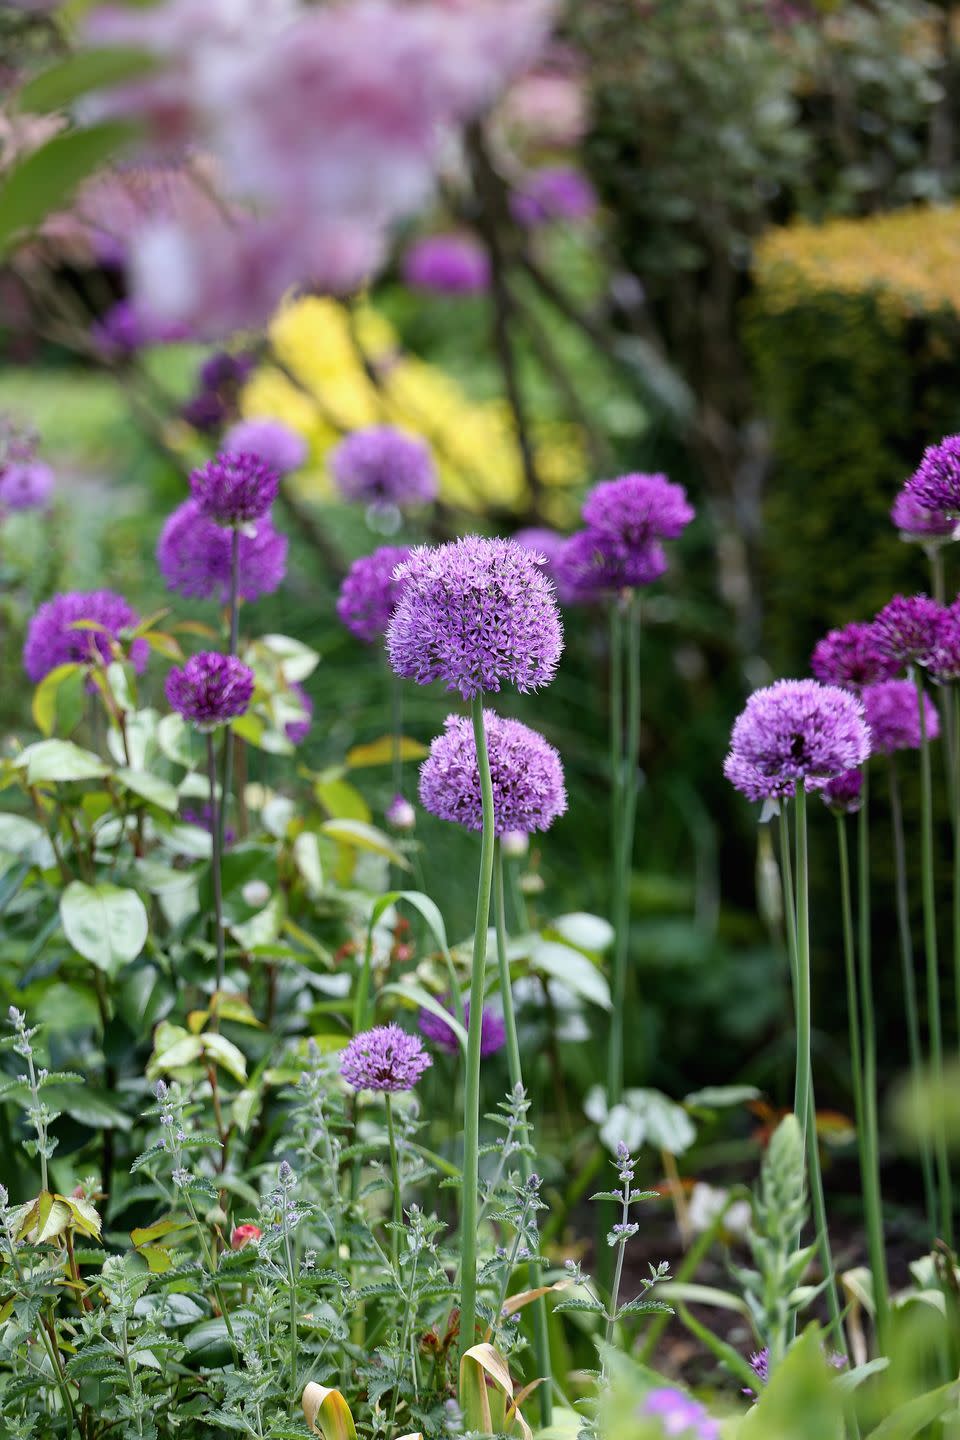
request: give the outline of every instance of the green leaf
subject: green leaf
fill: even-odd
[[[61,921],[68,940],[77,952],[111,977],[115,976],[125,964],[137,958],[146,942],[148,931],[148,916],[142,900],[135,891],[104,883],[91,886],[73,880],[62,894],[60,904]]]
[[[17,94],[17,106],[23,112],[38,114],[62,109],[90,91],[111,86],[121,81],[147,73],[156,68],[156,58],[144,52],[119,48],[82,50],[51,66],[29,80]]]
[[[602,954],[613,944],[614,932],[613,927],[606,918],[583,912],[574,912],[559,917],[552,922],[550,928],[557,933],[565,943],[579,950],[593,954]]]
[[[43,827],[29,818],[10,813],[1,813],[0,818],[0,852],[20,858],[45,869],[54,863],[55,857],[50,839]]]
[[[427,1010],[442,1020],[453,1032],[465,1053],[467,1042],[467,1032],[465,1028],[435,996],[421,985],[411,981],[390,982],[382,987],[381,994],[395,995]]]
[[[323,885],[323,872],[317,836],[311,831],[302,831],[294,840],[292,849],[294,862],[304,882],[308,894],[313,898],[321,893]]]
[[[205,747],[204,738],[177,713],[171,713],[160,720],[157,726],[157,741],[163,754],[170,760],[188,770],[200,769],[205,762]]]
[[[915,1397],[899,1407],[871,1432],[871,1440],[909,1440],[937,1420],[949,1410],[955,1410],[960,1392],[960,1382],[955,1381]]]
[[[201,1036],[204,1056],[212,1059],[239,1083],[244,1084],[247,1078],[246,1059],[238,1047],[219,1033],[209,1032]]]
[[[531,951],[530,967],[565,984],[569,989],[583,998],[607,1010],[612,1008],[609,986],[605,977],[581,951],[568,945],[553,941],[536,939]]]
[[[810,1325],[774,1371],[767,1385],[762,1389],[758,1400],[743,1421],[739,1434],[746,1440],[807,1440],[812,1435],[819,1440],[840,1440],[845,1433],[842,1392],[834,1383],[834,1375],[822,1354],[823,1336],[817,1325]],[[748,1371],[738,1370],[745,1384],[755,1387],[755,1376],[751,1379]],[[870,1440],[878,1440],[879,1431],[873,1431]],[[692,1318],[683,1311],[684,1324]],[[738,1354],[740,1366],[746,1364]]]
[[[346,765],[353,769],[391,764],[398,753],[399,761],[415,761],[423,759],[429,752],[427,747],[409,736],[399,736],[385,735],[374,741],[353,747],[346,755]]]
[[[147,1066],[147,1078],[154,1079],[159,1075],[187,1067],[201,1058],[204,1048],[203,1037],[191,1034],[183,1028],[164,1021],[157,1026],[154,1036],[154,1049]]]
[[[319,654],[308,646],[290,637],[279,634],[267,634],[259,638],[254,647],[264,650],[275,660],[280,662],[284,678],[287,683],[299,682],[305,679],[313,672],[320,660]]]
[[[112,1100],[106,1093],[93,1089],[87,1084],[75,1086],[56,1082],[44,1088],[44,1102],[92,1129],[113,1128],[128,1132],[132,1127],[132,1121]]]
[[[320,804],[332,819],[353,820],[369,824],[372,817],[370,809],[362,794],[347,781],[338,776],[322,777],[314,783],[314,794]]]
[[[50,737],[58,727],[67,732],[73,729],[82,716],[84,698],[83,667],[75,663],[67,663],[54,668],[41,680],[34,693],[32,704],[32,712],[35,724],[44,736]]]
[[[69,782],[100,778],[110,773],[109,767],[94,753],[78,746],[71,741],[56,739],[47,739],[35,743],[25,748],[17,759],[17,768],[26,768],[27,783],[31,785],[50,782]]]
[[[176,812],[179,802],[178,792],[172,784],[148,772],[122,768],[116,772],[117,781],[127,790],[170,813]]]
[[[354,1030],[361,1030],[368,1022],[367,1011],[371,981],[373,940],[374,928],[390,907],[401,902],[408,903],[418,910],[428,925],[445,959],[451,984],[451,995],[455,998],[458,993],[455,971],[447,940],[445,925],[439,908],[431,898],[419,890],[389,891],[374,902],[368,924],[364,961],[359,978],[354,1007]],[[430,995],[431,1004],[427,1008],[432,1009],[438,1002]],[[456,1012],[462,1015],[462,1006],[455,1004]],[[440,1015],[446,1016],[441,1006]]]
[[[356,1430],[350,1408],[340,1391],[319,1385],[315,1382],[309,1382],[303,1391],[302,1404],[304,1415],[310,1431],[326,1440],[357,1440]]]
[[[358,849],[369,851],[387,858],[390,862],[399,868],[409,870],[410,866],[405,858],[396,848],[388,836],[374,826],[355,820],[342,818],[328,820],[321,825],[322,833],[342,844]]]
[[[688,1094],[682,1102],[685,1107],[710,1109],[732,1107],[747,1103],[760,1097],[761,1092],[757,1087],[750,1085],[732,1085],[728,1086],[711,1086]]]
[[[268,945],[277,939],[283,923],[284,915],[284,903],[282,894],[278,893],[273,895],[267,905],[245,922],[230,927],[230,932],[244,950],[251,950],[264,945]]]
[[[68,204],[79,184],[106,162],[136,134],[134,127],[117,121],[106,121],[83,129],[72,130],[56,136],[21,160],[12,171],[0,194],[0,255],[10,249],[12,242],[35,229],[51,212]]]

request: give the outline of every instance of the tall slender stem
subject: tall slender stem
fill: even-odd
[[[395,1268],[398,1262],[399,1250],[400,1228],[402,1224],[402,1198],[399,1163],[390,1092],[384,1092],[390,1159],[393,1196],[393,1228],[391,1238],[391,1257]]]
[[[231,532],[231,556],[229,594],[229,654],[236,657],[239,647],[239,576],[240,528],[234,525]],[[224,738],[223,783],[218,823],[218,837],[221,855],[224,848],[225,824],[226,811],[232,791],[233,779],[234,741],[232,728],[228,727]]]
[[[391,698],[391,743],[392,787],[395,796],[401,792],[402,774],[402,735],[403,695],[401,678],[391,671],[390,676]]]
[[[472,967],[464,1101],[464,1165],[461,1210],[461,1294],[460,1347],[461,1355],[474,1344],[476,1327],[477,1233],[479,1177],[480,1052],[487,939],[494,866],[494,800],[483,714],[483,692],[470,701],[481,788],[483,823]]]
[[[810,981],[809,900],[806,797],[803,780],[797,780],[795,788],[797,960],[796,1013],[797,1046],[794,1112],[803,1123],[808,1113],[811,1084],[811,1016]]]
[[[923,1060],[914,968],[914,957],[909,908],[904,824],[898,771],[895,757],[892,753],[889,758],[889,786],[895,869],[895,892],[904,1005],[911,1073],[915,1095],[919,1100]],[[929,1136],[921,1132],[920,1141],[920,1154],[926,1213],[932,1241],[935,1235],[937,1223],[936,1185]]]
[[[956,1033],[957,1043],[960,1048],[960,754],[957,749],[960,738],[960,681],[955,680],[949,685],[945,710],[950,719],[947,739],[951,760],[949,768],[951,812],[953,827],[953,885],[952,908],[953,932],[953,957],[957,1029]]]
[[[504,874],[504,863],[501,846],[496,842],[494,901],[499,982],[503,1011],[509,1076],[512,1090],[524,1090],[521,1060],[508,962]],[[541,1423],[545,1428],[552,1423],[552,1374],[550,1356],[548,1321],[545,1298],[541,1295],[533,1304],[534,1351],[538,1375],[544,1382],[538,1389]],[[525,1121],[521,1135],[520,1170],[523,1181],[527,1182],[532,1174],[531,1159],[526,1147],[530,1139],[529,1126]],[[528,1266],[528,1288],[538,1289],[542,1282],[539,1259],[531,1259]]]
[[[614,850],[614,918],[615,938],[610,1048],[608,1059],[608,1105],[619,1102],[624,1087],[624,1061],[623,1046],[629,948],[630,884],[636,805],[636,769],[640,727],[640,621],[639,600],[635,592],[631,592],[627,601],[626,626],[619,622],[616,629],[625,651],[625,657],[615,664],[621,683],[625,672],[626,686],[626,726],[622,732],[622,721],[611,727],[611,744],[619,733],[623,744],[619,767],[620,780],[616,792],[615,819],[617,834]]]
[[[952,1244],[952,1216],[950,1172],[944,1121],[944,1083],[942,1027],[936,911],[934,864],[932,778],[930,748],[927,730],[922,671],[916,666],[915,677],[919,710],[921,781],[921,859],[930,1061],[934,1095],[934,1145],[938,1184],[941,1234],[946,1244]]]
[[[217,800],[217,771],[213,732],[207,732],[207,749],[208,775],[210,791],[212,855],[211,862],[215,915],[216,969],[216,993],[221,992],[225,971],[225,956],[223,918],[221,860],[222,855],[221,836],[222,798],[219,806]],[[214,1006],[213,1027],[218,1029],[217,1010]]]

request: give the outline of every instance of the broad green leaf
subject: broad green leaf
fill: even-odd
[[[338,776],[334,776],[327,778],[321,777],[314,783],[314,795],[331,819],[341,819],[354,820],[369,824],[372,818],[372,813],[363,795],[349,782]]]
[[[0,853],[11,855],[43,868],[51,866],[55,860],[52,844],[47,833],[40,824],[30,818],[10,813],[1,813],[0,818]]]
[[[157,726],[157,740],[161,750],[167,758],[189,770],[200,769],[205,763],[206,755],[204,738],[177,713],[172,713],[161,718]]]
[[[244,923],[234,925],[230,927],[230,932],[244,950],[251,950],[264,945],[268,945],[275,941],[280,933],[284,918],[284,903],[282,894],[278,893],[273,895],[266,906]]]
[[[332,819],[322,823],[322,833],[342,844],[381,855],[399,868],[409,870],[410,866],[405,858],[396,848],[388,836],[375,827],[357,820],[345,819]]]
[[[340,1391],[311,1382],[303,1390],[302,1409],[308,1426],[312,1433],[323,1436],[325,1440],[357,1440],[356,1430],[350,1408]]]
[[[292,849],[294,861],[306,887],[307,893],[314,898],[323,890],[323,873],[317,837],[312,831],[302,831],[294,840]]]
[[[94,1129],[111,1128],[128,1132],[132,1127],[132,1121],[113,1101],[109,1095],[86,1084],[76,1086],[56,1082],[44,1087],[44,1101],[51,1107]]]
[[[149,1079],[155,1079],[158,1075],[185,1068],[199,1060],[203,1053],[203,1038],[198,1035],[193,1035],[181,1027],[163,1021],[157,1026],[154,1036],[154,1049],[149,1061],[146,1072]]]
[[[113,121],[104,122],[59,134],[21,160],[11,172],[0,194],[0,254],[6,252],[14,241],[36,228],[51,212],[68,204],[78,186],[134,137],[136,131],[129,124]]]
[[[710,1109],[732,1107],[745,1104],[760,1097],[761,1091],[756,1087],[749,1085],[732,1085],[728,1086],[711,1086],[688,1094],[682,1102],[685,1107]]]
[[[115,976],[125,964],[135,959],[143,949],[148,933],[148,917],[143,902],[135,891],[104,883],[91,886],[74,880],[64,891],[60,903],[61,922],[68,940],[76,951],[108,975]]]
[[[117,781],[126,789],[164,810],[173,813],[177,810],[179,802],[178,792],[172,784],[148,772],[122,768],[116,772]]]
[[[37,727],[45,737],[50,737],[58,727],[67,732],[75,727],[82,715],[84,692],[83,667],[75,663],[68,663],[56,667],[47,673],[35,689],[32,702],[32,714]]]
[[[34,76],[22,87],[17,96],[17,106],[24,113],[39,114],[62,109],[90,91],[115,85],[119,82],[147,73],[156,68],[156,58],[144,52],[117,47],[108,49],[88,49],[71,55]]]
[[[591,961],[579,950],[567,945],[552,941],[536,939],[530,957],[531,968],[563,983],[572,991],[587,1000],[607,1010],[612,1008],[609,986],[605,977]]]
[[[427,747],[409,736],[398,736],[386,735],[374,741],[353,747],[346,755],[346,765],[352,769],[379,766],[391,764],[397,754],[401,762],[422,760],[429,752]]]
[[[558,934],[563,941],[579,950],[600,955],[611,947],[614,937],[613,925],[603,917],[584,912],[574,912],[559,917],[552,922],[550,928]]]
[[[912,1399],[900,1406],[884,1419],[878,1427],[871,1432],[871,1440],[910,1440],[949,1411],[955,1412],[960,1394],[960,1382],[954,1381]]]
[[[320,657],[317,652],[301,642],[287,636],[278,634],[269,634],[260,637],[254,648],[262,648],[275,660],[280,662],[284,678],[289,683],[299,682],[307,678],[319,663]]]
[[[21,753],[16,762],[18,767],[27,769],[27,781],[30,785],[52,782],[71,782],[103,777],[110,773],[110,768],[95,754],[67,740],[47,739],[28,746]]]
[[[239,1083],[244,1084],[247,1078],[246,1059],[238,1047],[219,1033],[208,1032],[201,1036],[204,1056],[212,1059]]]

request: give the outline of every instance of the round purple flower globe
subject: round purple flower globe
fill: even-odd
[[[515,720],[502,718],[492,711],[484,711],[484,722],[494,795],[494,825],[496,836],[519,831],[526,833],[547,830],[567,808],[562,764],[558,751],[537,732]],[[433,739],[429,755],[420,768],[419,791],[421,802],[428,813],[478,832],[482,829],[482,797],[472,721],[465,716],[448,716],[443,734]]]
[[[253,695],[255,679],[253,671],[236,657],[214,652],[202,652],[189,659],[183,667],[171,669],[167,677],[165,689],[168,701],[172,708],[202,731],[209,731],[245,713]]]
[[[457,296],[483,293],[489,288],[490,268],[487,252],[470,236],[455,234],[438,234],[415,241],[405,254],[402,269],[404,282],[416,290],[448,296]]]
[[[532,173],[511,197],[510,208],[517,223],[526,228],[533,228],[552,221],[578,222],[589,218],[596,210],[596,193],[587,178],[578,171],[563,165],[542,168]]]
[[[355,1091],[370,1090],[381,1092],[396,1092],[411,1090],[432,1062],[430,1056],[425,1052],[419,1039],[392,1023],[355,1035],[341,1054],[340,1075]]]
[[[906,489],[919,504],[929,510],[945,512],[955,516],[960,514],[960,435],[949,435],[938,444],[927,448],[917,469],[907,482]]]
[[[121,632],[134,628],[139,622],[139,616],[123,597],[109,589],[90,592],[68,592],[57,595],[39,607],[29,625],[23,652],[23,664],[30,681],[37,683],[58,666],[69,663],[108,663],[115,658],[116,647],[121,644]],[[136,638],[129,645],[128,656],[137,673],[143,673],[149,656],[149,646],[144,638]],[[90,622],[99,628],[76,628],[80,622]]]
[[[928,545],[945,542],[954,539],[958,527],[956,518],[941,510],[931,509],[921,504],[906,485],[896,497],[890,513],[891,519],[903,539]]]
[[[936,645],[928,659],[927,666],[930,674],[939,682],[950,682],[960,679],[960,599],[945,609],[940,627]]]
[[[230,590],[232,536],[230,532],[202,514],[197,501],[191,499],[182,503],[167,519],[159,537],[156,553],[157,564],[168,588],[190,598],[214,598],[226,604]],[[238,593],[243,600],[252,601],[277,589],[285,576],[288,541],[286,536],[276,531],[269,516],[264,517],[240,531],[238,558]]]
[[[815,677],[823,683],[837,685],[857,691],[865,685],[891,678],[898,672],[899,666],[885,651],[875,628],[871,623],[853,622],[842,627],[832,630],[816,644],[811,659],[811,669]]]
[[[242,453],[255,455],[278,475],[285,475],[300,468],[307,459],[308,445],[303,436],[280,421],[264,418],[252,418],[238,421],[226,433],[222,442],[222,450],[229,453]]]
[[[401,507],[428,503],[435,499],[437,492],[437,478],[429,446],[421,439],[387,425],[356,431],[340,442],[331,453],[329,463],[334,480],[343,498],[351,502],[371,504],[391,504]]]
[[[297,745],[301,744],[307,737],[311,728],[314,709],[314,705],[311,697],[300,683],[295,682],[290,685],[290,689],[296,696],[304,712],[304,718],[288,721],[285,726],[285,734],[292,744]]]
[[[921,742],[920,711],[916,686],[911,680],[893,679],[866,687],[861,694],[873,752],[888,754],[904,749],[919,749]],[[935,706],[926,693],[923,697],[923,713],[927,738],[931,740],[939,736],[939,717]]]
[[[794,779],[764,773],[758,766],[744,760],[742,756],[731,752],[726,758],[724,765],[724,774],[728,781],[750,801],[755,803],[785,800],[793,796],[795,789]]]
[[[548,527],[529,527],[515,532],[513,540],[544,560],[543,573],[553,582],[559,603],[564,606],[578,598],[576,591],[569,585],[561,563],[561,559],[570,538]]]
[[[571,535],[558,554],[555,566],[558,587],[568,598],[568,602],[590,603],[625,589],[632,589],[652,584],[667,571],[667,559],[662,543],[653,539],[632,547],[608,531],[587,529]]]
[[[823,801],[833,813],[841,816],[856,813],[862,807],[862,795],[863,773],[860,767],[845,771],[828,781],[820,793]]]
[[[823,788],[826,781],[863,763],[870,753],[870,740],[861,702],[848,691],[813,680],[781,680],[752,694],[733,728],[730,750],[724,768],[730,782],[742,789],[745,773],[780,782],[803,782],[807,790]]]
[[[695,512],[687,500],[685,489],[680,485],[671,483],[664,474],[631,473],[609,481],[600,482],[589,492],[582,509],[582,517],[588,530],[600,531],[617,538],[628,549],[641,548],[652,540],[676,539],[694,518]]]
[[[878,648],[898,669],[911,664],[925,665],[936,649],[946,621],[946,609],[927,595],[906,596],[895,595],[878,613],[873,623]]]
[[[552,586],[534,557],[515,541],[471,536],[437,547],[417,547],[396,572],[405,585],[387,630],[387,648],[394,672],[421,685],[437,680],[468,699],[485,691],[497,693],[506,682],[525,692],[549,683],[554,677],[563,645],[563,630]]]
[[[0,467],[0,516],[5,512],[38,510],[46,508],[54,487],[54,473],[50,466],[36,459],[12,460]]]
[[[639,1417],[659,1419],[663,1435],[674,1440],[720,1440],[719,1423],[713,1419],[702,1405],[681,1390],[670,1387],[663,1387],[649,1391],[637,1412]]]
[[[414,830],[416,823],[416,812],[412,803],[401,794],[396,794],[385,811],[385,818],[387,822],[393,829],[403,832],[408,832]]]
[[[337,615],[349,631],[364,643],[373,644],[385,635],[403,588],[403,581],[396,578],[395,571],[410,555],[410,547],[384,546],[353,562],[343,580],[336,606]]]
[[[278,492],[279,478],[277,471],[256,454],[244,452],[223,452],[190,475],[191,492],[201,514],[223,526],[245,526],[266,516]]]
[[[418,1026],[424,1038],[449,1054],[457,1054],[461,1046],[453,1029],[432,1011],[422,1007],[418,1016]],[[489,1007],[484,1006],[482,1013],[480,1051],[481,1057],[485,1058],[500,1051],[506,1043],[506,1031],[503,1019]],[[469,1026],[470,1005],[469,1000],[464,1003],[464,1025]],[[449,996],[442,1002],[449,1009]]]

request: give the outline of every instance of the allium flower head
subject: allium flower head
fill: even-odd
[[[847,691],[812,680],[781,680],[752,694],[733,728],[730,750],[724,768],[730,782],[744,790],[744,775],[781,783],[802,781],[807,789],[821,789],[827,780],[864,762],[871,750],[861,702]]]
[[[856,813],[862,807],[862,792],[863,774],[860,767],[845,771],[828,781],[821,792],[821,798],[828,808],[836,814],[845,815]]]
[[[123,597],[109,589],[90,592],[68,592],[57,595],[39,607],[29,625],[23,652],[24,667],[30,680],[36,683],[52,670],[65,663],[109,662],[113,657],[122,631],[136,627],[139,617]],[[143,638],[136,638],[129,645],[129,658],[138,674],[146,668],[150,647]],[[88,622],[98,628],[76,628],[80,622]]]
[[[811,659],[811,670],[816,678],[826,684],[832,684],[858,691],[862,686],[893,677],[899,670],[897,662],[891,659],[882,646],[878,632],[871,623],[852,622],[842,627],[832,630],[816,644]]]
[[[409,831],[415,828],[416,820],[416,814],[413,804],[401,794],[396,794],[385,811],[385,818],[387,822],[393,829],[401,831]]]
[[[545,831],[566,810],[567,802],[560,754],[536,731],[515,720],[503,718],[492,711],[484,711],[484,722],[493,787],[495,833]],[[472,723],[468,717],[448,716],[443,734],[432,740],[430,754],[421,767],[419,787],[421,803],[430,813],[476,831],[482,830],[482,802],[478,764]]]
[[[0,517],[5,512],[37,510],[46,508],[54,487],[54,473],[50,466],[37,459],[13,460],[6,464],[0,464]]]
[[[384,546],[353,562],[342,583],[336,607],[338,617],[350,632],[366,644],[373,644],[384,636],[405,583],[396,577],[395,572],[411,553],[409,547]]]
[[[679,1440],[720,1440],[720,1430],[718,1422],[711,1418],[703,1406],[681,1390],[670,1387],[663,1387],[649,1391],[637,1412],[639,1416],[659,1419],[664,1436],[675,1437]]]
[[[909,679],[894,679],[866,687],[861,695],[873,751],[888,754],[904,749],[918,749],[921,743],[920,711],[916,686]],[[935,706],[929,697],[924,693],[924,719],[927,738],[931,740],[939,736],[939,717]]]
[[[196,500],[190,499],[182,503],[167,519],[159,537],[156,553],[157,563],[168,588],[191,598],[216,598],[223,604],[229,600],[232,538],[228,530],[202,514]],[[269,516],[264,517],[240,531],[238,557],[238,593],[244,600],[253,601],[276,590],[285,576],[288,538],[275,530]]]
[[[514,541],[533,553],[543,557],[546,561],[542,571],[554,584],[559,604],[566,605],[578,598],[576,590],[569,585],[561,562],[561,558],[569,541],[569,537],[547,527],[528,527],[514,533]]]
[[[224,452],[255,455],[272,470],[282,476],[300,468],[308,457],[308,444],[300,433],[280,421],[267,418],[251,418],[238,421],[227,432],[221,445]]]
[[[582,509],[582,517],[588,529],[601,531],[617,537],[628,548],[640,548],[652,540],[677,538],[692,520],[695,512],[687,500],[684,487],[670,482],[664,474],[631,473],[609,481],[599,482],[589,493]]]
[[[430,503],[437,495],[437,479],[429,446],[421,439],[388,426],[380,426],[357,431],[342,440],[331,453],[329,463],[337,487],[346,501],[370,504],[392,504],[400,507]]]
[[[908,486],[904,486],[896,497],[890,513],[892,522],[899,531],[903,539],[928,545],[953,539],[957,528],[957,518],[941,510],[931,509],[921,504]]]
[[[457,1054],[461,1046],[453,1029],[432,1011],[421,1007],[418,1017],[418,1026],[424,1038],[449,1054]],[[482,1011],[480,1053],[485,1058],[500,1051],[506,1042],[506,1032],[503,1019],[489,1007],[484,1006]],[[469,1026],[470,1004],[468,1000],[464,1004],[464,1025]],[[451,1009],[448,996],[444,1001],[446,1008]]]
[[[278,473],[255,454],[243,452],[223,453],[190,474],[191,492],[201,514],[223,526],[245,526],[264,517],[277,496],[279,485]]]
[[[878,613],[873,623],[879,650],[900,668],[914,663],[925,665],[935,650],[944,626],[946,611],[938,602],[926,595],[907,596],[895,595]]]
[[[517,223],[529,229],[553,221],[577,222],[590,217],[595,211],[597,202],[595,192],[588,179],[577,170],[564,166],[542,167],[527,177],[520,189],[511,196],[511,211]]]
[[[543,574],[537,558],[514,541],[470,536],[441,546],[416,548],[397,572],[406,584],[387,630],[388,653],[395,673],[424,685],[438,679],[467,699],[483,691],[498,692],[506,682],[525,693],[553,680],[562,648],[562,627],[551,583]]]
[[[948,682],[960,679],[960,599],[945,610],[939,632],[936,646],[928,659],[927,667],[931,675],[940,682]]]
[[[667,571],[667,558],[662,544],[656,540],[650,540],[636,546],[629,546],[609,531],[586,529],[569,537],[558,554],[554,566],[559,592],[567,597],[567,603],[576,602],[588,603],[627,588],[635,588],[651,584]]]
[[[299,745],[305,740],[311,728],[314,709],[312,698],[300,683],[294,682],[290,687],[303,709],[304,715],[303,719],[289,720],[285,726],[285,734],[292,744]]]
[[[189,659],[183,667],[171,669],[166,680],[166,695],[171,707],[202,730],[211,730],[244,713],[250,704],[254,688],[254,672],[235,657],[213,652],[202,652]]]
[[[729,782],[749,800],[755,803],[788,799],[794,794],[795,784],[793,779],[777,775],[768,775],[756,765],[745,761],[741,755],[732,752],[727,755],[724,765],[724,773]]]
[[[489,286],[490,272],[489,261],[485,250],[468,235],[438,234],[416,240],[406,253],[403,263],[403,278],[408,285],[419,290],[444,295],[464,295],[485,292]]]
[[[907,482],[906,489],[922,507],[935,511],[943,511],[950,515],[960,515],[960,435],[952,435],[944,438],[940,443],[927,448],[916,471]]]
[[[356,1035],[342,1051],[340,1074],[347,1083],[356,1091],[368,1089],[381,1092],[398,1092],[412,1089],[423,1073],[432,1063],[430,1056],[425,1052],[419,1039],[391,1023]]]

